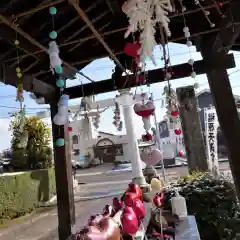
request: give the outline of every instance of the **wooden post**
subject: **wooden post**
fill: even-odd
[[[75,223],[75,212],[74,197],[73,188],[72,171],[72,167],[69,148],[69,141],[67,125],[63,126],[58,126],[54,124],[53,119],[58,109],[57,102],[52,102],[50,106],[51,110],[52,127],[54,150],[55,174],[56,178],[57,198],[58,220],[58,228],[59,240],[67,240],[71,236],[72,232],[72,227]],[[65,139],[65,146],[61,147],[56,147],[55,144],[56,139],[60,137]]]
[[[228,151],[228,157],[231,170],[234,182],[239,199],[240,197],[240,169],[239,165],[240,153],[239,149],[240,137],[240,122],[231,86],[228,75],[226,69],[218,69],[207,72],[208,81],[214,103],[218,117],[219,124],[224,136]],[[222,49],[222,44],[221,39],[213,35],[206,35],[201,40],[201,52],[203,57],[212,61],[216,61],[226,54],[224,52]],[[231,36],[228,37],[231,38]]]
[[[209,170],[206,156],[206,152],[203,138],[198,110],[198,105],[193,85],[188,87],[178,88],[176,89],[178,99],[180,106],[179,108],[180,112],[181,121],[185,145],[189,171],[190,173],[194,171],[207,171]]]

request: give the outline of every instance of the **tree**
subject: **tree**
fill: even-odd
[[[51,136],[50,128],[38,117],[34,116],[28,117],[24,116],[20,113],[16,113],[10,125],[10,129],[12,132],[11,148],[13,153],[13,167],[18,168],[27,169],[31,169],[44,168],[51,167],[52,161],[52,150],[50,146]],[[19,148],[19,143],[23,134],[20,130],[20,123],[22,118],[24,118],[24,126],[23,128],[28,134],[27,144],[25,148]]]

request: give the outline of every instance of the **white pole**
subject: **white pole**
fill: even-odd
[[[120,92],[120,97],[118,97],[117,101],[123,108],[123,112],[126,130],[127,134],[128,148],[128,157],[131,161],[132,165],[132,171],[134,178],[133,177],[133,182],[138,184],[138,185],[143,187],[147,185],[143,174],[142,167],[139,150],[138,145],[137,138],[133,115],[134,117],[133,102],[134,104],[133,98],[128,89]]]
[[[157,148],[161,151],[162,155],[161,162],[162,171],[162,175],[165,183],[166,179],[166,175],[164,165],[163,154],[163,150],[161,145],[160,136],[159,127],[157,123],[156,112],[155,110],[153,115],[154,117],[154,123],[156,131],[156,138]]]

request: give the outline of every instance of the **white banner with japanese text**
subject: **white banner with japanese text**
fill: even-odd
[[[205,131],[206,141],[207,153],[209,168],[214,174],[215,175],[219,175],[219,171],[218,152],[217,133],[218,127],[218,120],[215,108],[211,107],[212,108],[204,108]]]

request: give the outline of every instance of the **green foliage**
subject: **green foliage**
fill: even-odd
[[[53,168],[47,169],[31,171],[9,176],[0,176],[0,221],[3,220],[16,218],[24,215],[31,212],[38,206],[39,202],[48,201],[52,196],[56,194],[55,179],[55,175],[54,170]]]
[[[39,117],[33,116],[29,117],[25,117],[25,121],[24,130],[28,130],[28,141],[26,149],[19,149],[17,146],[20,140],[22,134],[19,130],[20,121],[22,117],[21,114],[16,114],[13,120],[10,125],[10,129],[12,132],[12,137],[11,146],[13,154],[13,167],[16,169],[30,169],[47,168],[52,166],[52,150],[50,147],[50,129]]]
[[[227,239],[231,240],[235,238],[236,233],[240,231],[239,208],[234,186],[232,183],[223,178],[216,179],[211,175],[207,173],[202,173],[196,172],[191,175],[184,177],[178,182],[177,187],[181,187],[180,194],[186,198],[189,215],[195,215],[198,225],[200,233],[202,239],[206,240],[211,239],[219,240],[223,239]]]

